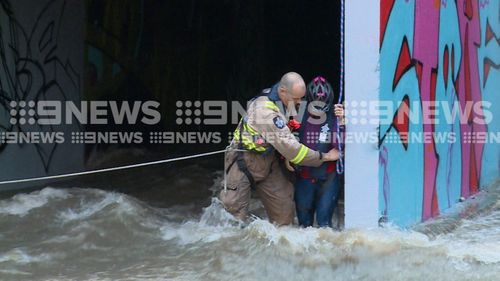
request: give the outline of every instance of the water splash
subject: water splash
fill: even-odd
[[[35,209],[39,208],[47,204],[50,200],[55,199],[66,199],[70,196],[68,192],[64,190],[56,189],[48,187],[42,190],[33,192],[29,194],[19,194],[10,199],[0,201],[0,214],[16,215],[21,217],[27,215],[31,211]]]
[[[306,280],[314,277],[321,280],[363,280],[367,278],[391,280],[432,278],[446,280],[492,279],[499,274],[500,254],[500,192],[488,191],[486,207],[477,208],[474,216],[461,216],[469,207],[465,204],[457,207],[458,214],[428,223],[423,229],[402,230],[390,225],[382,228],[345,230],[340,232],[329,229],[286,227],[277,227],[266,220],[255,219],[246,226],[234,219],[215,198],[200,214],[192,213],[195,209],[189,206],[176,206],[163,209],[155,208],[124,194],[99,190],[75,188],[62,190],[47,188],[40,191],[19,195],[1,201],[0,225],[3,230],[0,234],[0,279],[10,279],[14,276],[26,278],[27,274],[53,280],[53,272],[60,272],[61,279],[86,279],[103,280],[128,279],[132,280],[169,278],[176,280],[210,279],[215,280],[259,280],[263,279],[284,280]],[[479,194],[473,203],[481,206],[486,205]],[[90,272],[99,272],[96,276]]]

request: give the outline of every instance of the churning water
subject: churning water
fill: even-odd
[[[287,227],[276,227],[265,220],[256,219],[244,228],[231,218],[214,199],[201,213],[191,205],[186,204],[165,208],[156,208],[124,194],[94,189],[79,188],[59,189],[47,187],[45,189],[0,200],[0,280],[498,280],[500,273],[500,194],[495,188],[484,194],[487,204],[474,212],[478,215],[464,217],[459,214],[420,226],[418,230],[400,230],[391,227],[337,231],[326,229]]]

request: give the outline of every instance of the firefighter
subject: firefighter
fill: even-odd
[[[221,191],[219,197],[224,207],[238,219],[245,220],[248,214],[248,209],[252,189],[258,194],[266,210],[270,221],[279,225],[287,225],[293,223],[295,211],[293,184],[282,169],[284,161],[289,161],[296,165],[317,167],[328,161],[336,161],[339,157],[339,150],[333,149],[325,153],[310,149],[298,141],[288,128],[286,118],[279,109],[280,103],[287,108],[294,108],[300,103],[306,92],[305,82],[299,74],[294,72],[289,72],[284,75],[279,82],[271,88],[263,90],[261,94],[252,100],[249,104],[246,115],[241,120],[233,135],[233,140],[225,157],[226,175],[225,189]]]

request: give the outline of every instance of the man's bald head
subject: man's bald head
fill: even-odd
[[[278,92],[281,100],[287,106],[291,101],[294,104],[298,104],[301,100],[305,94],[306,90],[306,86],[302,76],[295,72],[289,72],[283,75],[279,83],[279,88]]]
[[[289,72],[285,74],[281,77],[280,83],[280,87],[282,87],[289,91],[292,91],[295,86],[299,87],[303,87],[304,91],[305,89],[305,83],[301,75],[295,72]]]

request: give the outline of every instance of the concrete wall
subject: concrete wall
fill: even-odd
[[[71,101],[80,102],[82,94],[84,21],[84,2],[79,0],[1,0],[0,5],[0,132],[64,132],[67,140],[61,144],[24,144],[0,143],[0,181],[5,180],[65,173],[83,170],[83,145],[71,144],[71,132],[81,130],[77,125],[62,125],[58,126],[12,123],[10,113],[10,102],[49,100]],[[15,184],[15,186],[0,186],[1,190],[23,187]]]
[[[346,130],[352,136],[365,136],[372,134],[376,136],[378,123],[377,116],[371,116],[370,122],[354,122],[358,115],[351,109],[377,102],[379,98],[379,74],[378,70],[379,56],[378,44],[379,40],[379,14],[375,12],[379,9],[378,1],[354,0],[347,0],[345,4],[345,89],[346,117],[347,121]],[[352,138],[346,136],[345,157],[345,228],[364,226],[376,226],[379,218],[378,205],[379,184],[377,180],[379,167],[378,168],[379,154],[376,142],[362,141],[356,141]]]
[[[490,184],[500,175],[500,146],[497,141],[500,130],[500,71],[500,21],[500,8],[498,0],[464,0],[452,1],[381,0],[380,5],[380,100],[392,101],[395,106],[390,115],[395,121],[399,116],[403,122],[380,122],[379,213],[398,225],[407,226],[438,215],[459,201],[459,197],[468,197]],[[466,108],[468,102],[481,102],[491,102],[483,108],[476,108],[464,123],[458,118],[449,123],[443,106]],[[436,121],[423,124],[427,103],[439,103]],[[434,134],[426,143],[405,139],[405,133],[427,133]],[[413,122],[404,116],[404,111],[409,109],[416,117],[421,117],[419,122]],[[486,140],[469,141],[468,136],[479,133],[485,134]],[[483,125],[473,119],[487,121]],[[456,141],[450,139],[455,133]]]

